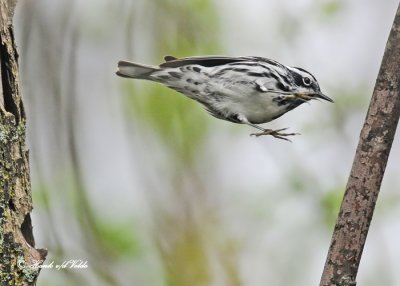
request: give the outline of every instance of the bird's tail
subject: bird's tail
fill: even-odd
[[[116,73],[118,76],[130,78],[145,79],[150,79],[149,77],[153,72],[158,71],[161,69],[159,67],[141,64],[125,61],[119,61],[118,64],[118,69]]]

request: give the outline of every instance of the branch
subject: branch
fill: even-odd
[[[400,7],[399,5],[389,37],[368,111],[361,133],[352,168],[334,231],[321,281],[319,286],[338,285],[344,286],[351,285],[357,285],[355,281],[364,246],[383,177],[400,114]]]
[[[34,249],[35,243],[32,231],[32,226],[30,214],[32,210],[32,202],[30,181],[28,152],[25,144],[26,132],[25,134],[26,120],[20,93],[18,62],[18,56],[15,43],[12,22],[12,17],[16,0],[0,0],[0,112],[0,233],[0,285],[34,285],[40,270],[39,266],[44,262],[47,251],[42,249]]]

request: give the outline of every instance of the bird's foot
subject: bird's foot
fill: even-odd
[[[266,129],[262,132],[258,133],[253,133],[249,135],[258,137],[264,135],[270,135],[276,138],[284,140],[291,142],[291,140],[285,137],[287,136],[291,136],[300,135],[300,133],[283,133],[282,131],[289,129],[287,128],[283,128],[281,129],[274,130],[270,129]]]

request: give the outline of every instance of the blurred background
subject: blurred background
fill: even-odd
[[[373,89],[387,39],[398,4],[395,0],[303,0],[299,1],[279,0],[195,0],[187,1],[165,0],[89,0],[83,1],[25,0],[18,3],[15,25],[20,58],[22,88],[28,119],[28,134],[34,203],[33,222],[37,247],[49,249],[48,261],[57,264],[73,259],[87,261],[88,269],[43,269],[37,285],[55,285],[215,286],[318,285],[324,264],[336,216],[351,166],[360,131]],[[266,56],[288,65],[306,68],[317,77],[323,92],[335,100],[334,104],[318,101],[305,104],[266,126],[270,128],[290,127],[289,131],[302,133],[290,143],[268,137],[249,137],[254,129],[211,118],[200,106],[177,93],[153,83],[122,79],[115,75],[117,62],[122,59],[151,64],[159,64],[165,54],[180,57],[207,54]],[[396,165],[400,154],[400,142],[397,134],[358,275],[359,285],[400,285],[398,266],[400,226],[400,179]]]

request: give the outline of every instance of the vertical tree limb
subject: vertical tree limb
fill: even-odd
[[[361,133],[356,153],[337,221],[335,227],[331,243],[321,281],[319,286],[338,285],[356,285],[355,281],[360,261],[379,191],[400,115],[400,7],[399,5],[389,37],[368,111]]]
[[[25,144],[25,115],[21,98],[19,85],[18,56],[14,40],[12,18],[16,0],[0,0],[0,69],[1,73],[0,96],[0,189],[0,279],[1,285],[34,285],[39,273],[39,266],[44,260],[48,251],[34,248],[35,244],[32,229],[30,214],[32,206],[28,154]]]

